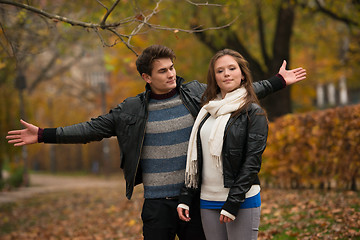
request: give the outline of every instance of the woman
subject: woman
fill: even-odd
[[[248,66],[248,62],[237,52],[229,49],[224,49],[215,54],[210,62],[207,79],[207,87],[202,99],[204,104],[195,122],[190,138],[188,150],[185,185],[180,196],[178,210],[179,218],[185,221],[190,221],[188,207],[200,190],[200,202],[202,222],[205,233],[207,239],[257,239],[260,216],[260,185],[258,174],[260,170],[262,154],[265,148],[268,130],[267,119],[264,110],[260,107],[252,86],[252,80]]]

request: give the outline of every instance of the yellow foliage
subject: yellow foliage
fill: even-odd
[[[355,105],[320,111],[316,111],[303,114],[290,114],[278,119],[270,124],[270,128],[267,147],[264,153],[264,162],[261,173],[266,177],[267,181],[272,180],[274,184],[281,185],[286,184],[287,186],[298,185],[330,184],[334,183],[338,186],[344,185],[349,186],[352,180],[356,179],[360,165],[360,105]]]

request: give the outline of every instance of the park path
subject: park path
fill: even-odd
[[[45,193],[64,191],[72,190],[76,189],[93,188],[99,188],[103,187],[110,188],[121,188],[121,184],[123,184],[123,181],[121,177],[108,177],[110,178],[91,176],[63,176],[47,174],[30,174],[30,179],[31,187],[22,187],[15,190],[10,191],[6,192],[0,192],[0,204],[9,203],[14,202],[18,200],[32,197],[40,194]]]

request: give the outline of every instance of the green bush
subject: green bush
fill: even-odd
[[[21,166],[17,166],[16,168],[11,170],[10,177],[5,181],[11,186],[9,187],[13,187],[17,188],[21,186],[23,182],[24,168]]]
[[[5,189],[17,188],[21,186],[23,184],[24,168],[22,165],[23,164],[15,163],[11,163],[6,167],[8,174],[4,177],[5,178],[0,180],[0,190]]]

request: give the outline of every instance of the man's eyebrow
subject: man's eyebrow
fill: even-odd
[[[165,69],[169,69],[166,67],[158,69],[159,73],[161,71],[167,70]],[[172,64],[169,68],[173,68],[174,66],[174,64]]]

